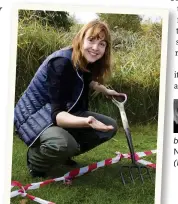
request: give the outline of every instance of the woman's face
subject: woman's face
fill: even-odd
[[[101,33],[100,36],[102,36],[97,38],[92,36],[88,34],[90,34],[90,28],[86,33],[85,37],[84,38],[83,47],[82,51],[84,56],[88,63],[93,63],[98,60],[102,58],[105,52],[105,51],[107,44],[105,40],[104,39],[104,33]]]

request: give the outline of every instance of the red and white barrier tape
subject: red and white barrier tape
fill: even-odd
[[[25,187],[24,185],[22,190],[22,188],[18,190],[14,191],[11,192],[11,198],[14,197],[15,197],[22,194],[24,191],[37,189],[46,185],[52,183],[59,181],[64,181],[68,178],[62,177],[59,178],[51,179],[44,181],[36,183],[27,184]],[[17,181],[12,181],[11,185],[11,189],[12,188],[16,186],[18,186],[19,187],[16,182]]]
[[[122,159],[120,158],[126,158],[130,159],[131,158],[130,154],[122,154],[118,152],[116,152],[117,156],[113,158],[111,158],[95,163],[89,165],[81,168],[75,169],[67,173],[62,177],[51,179],[44,181],[36,183],[27,184],[26,186],[22,186],[22,185],[20,182],[16,181],[12,181],[11,185],[11,189],[16,186],[20,188],[19,190],[13,191],[11,193],[11,198],[20,195],[23,197],[25,196],[32,200],[42,204],[55,204],[55,203],[41,199],[37,197],[27,194],[26,191],[29,190],[36,189],[44,186],[50,183],[58,182],[59,181],[63,181],[67,184],[71,183],[70,181],[76,177],[78,177],[87,173],[92,172],[98,169],[99,168],[113,164],[118,162]],[[148,166],[152,168],[156,168],[156,165],[150,162],[140,159],[142,157],[157,153],[156,152],[156,150],[150,150],[152,151],[139,152],[135,153],[135,158],[137,161],[138,162],[144,165]]]
[[[90,172],[97,170],[98,168],[106,166],[119,162],[121,158],[121,154],[118,154],[116,157],[107,159],[96,163],[91,164],[85,167],[83,167],[79,169],[75,169],[70,172],[69,172],[63,176],[66,176],[64,177],[74,178]]]
[[[145,160],[140,159],[142,160],[137,160],[137,162],[145,166],[156,169],[156,164]]]
[[[31,195],[26,193],[26,191],[22,184],[20,182],[16,181],[12,181],[11,187],[12,189],[15,185],[16,186],[20,188],[18,196],[19,195],[23,196],[21,197],[26,197],[33,201],[36,201],[37,203],[44,204],[55,204],[55,203],[48,201],[42,199]]]
[[[151,151],[137,152],[135,154],[135,158],[137,162],[145,166],[152,168],[156,168],[156,164],[154,163],[152,163],[148,161],[141,159],[143,157],[148,156],[154,154],[156,154],[157,150],[149,150]],[[121,154],[121,159],[122,158],[126,158],[131,159],[131,155],[129,154],[122,154],[120,152],[116,152],[116,154]]]

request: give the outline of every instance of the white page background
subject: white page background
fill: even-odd
[[[13,118],[8,116],[8,113],[10,110],[9,106],[7,109],[8,100],[11,100],[8,96],[8,90],[10,96],[14,92],[9,90],[8,84],[13,84],[13,82],[8,82],[8,74],[12,74],[9,69],[10,63],[9,59],[11,54],[10,45],[11,30],[10,29],[10,8],[12,5],[12,3],[39,3],[37,4],[46,3],[54,3],[58,4],[63,3],[71,5],[71,4],[86,5],[107,5],[105,6],[114,5],[123,8],[134,8],[163,9],[169,9],[170,14],[169,17],[169,29],[168,52],[168,58],[167,79],[166,100],[165,123],[165,127],[164,148],[164,152],[163,156],[164,160],[163,164],[162,197],[162,204],[172,204],[177,203],[177,194],[178,170],[173,167],[173,162],[174,158],[173,151],[174,150],[173,143],[173,139],[174,137],[172,128],[173,114],[172,108],[173,102],[173,97],[178,98],[177,93],[173,92],[174,71],[178,65],[178,58],[175,58],[174,55],[176,47],[175,42],[178,37],[175,31],[177,24],[178,26],[176,18],[177,18],[176,7],[178,6],[178,2],[169,0],[151,0],[147,1],[139,0],[122,0],[118,1],[98,0],[96,3],[96,0],[91,0],[87,3],[79,0],[64,0],[66,1],[59,0],[53,1],[55,0],[48,1],[43,0],[39,1],[35,0],[31,1],[16,1],[14,0],[7,3],[1,1],[0,4],[3,8],[0,12],[0,56],[1,64],[0,68],[1,72],[0,85],[0,106],[1,136],[0,145],[1,143],[0,152],[0,183],[1,181],[0,190],[0,203],[4,204],[11,203],[7,201],[7,183],[10,179],[7,180],[7,174],[9,175],[8,169],[4,167],[11,165],[11,158],[7,157],[7,153],[12,152],[11,148],[12,144],[8,143],[8,139],[7,136],[9,131],[7,127],[8,121]]]

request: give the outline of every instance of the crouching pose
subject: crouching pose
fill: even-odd
[[[93,148],[112,138],[116,134],[117,128],[116,121],[111,118],[104,115],[92,112],[88,110],[88,93],[90,88],[102,93],[107,96],[119,96],[120,94],[113,90],[106,88],[102,83],[105,77],[110,71],[111,39],[109,29],[105,23],[95,20],[84,26],[78,33],[73,40],[71,47],[58,50],[50,55],[46,59],[41,65],[15,107],[15,126],[20,138],[29,146],[27,154],[27,161],[28,167],[32,176],[45,177],[52,166],[57,163],[74,166],[76,162],[70,158],[92,149]]]

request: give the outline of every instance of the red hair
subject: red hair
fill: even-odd
[[[101,34],[104,34],[104,39],[107,43],[106,47],[105,52],[102,58],[93,63],[92,64],[91,68],[93,79],[94,81],[98,81],[99,83],[103,83],[106,76],[110,74],[111,70],[111,37],[109,29],[106,23],[102,22],[98,20],[94,20],[83,26],[83,27],[77,34],[74,38],[72,42],[73,51],[72,55],[72,59],[74,67],[77,67],[83,71],[88,71],[87,68],[87,61],[84,57],[82,53],[83,42],[87,31],[90,29],[89,37],[90,36],[91,36],[95,38],[101,38]]]

